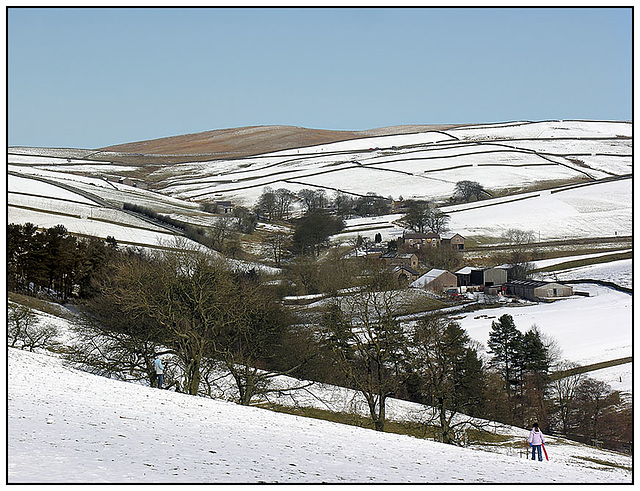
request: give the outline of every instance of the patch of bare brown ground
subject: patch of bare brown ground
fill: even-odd
[[[99,149],[91,158],[100,159],[102,152],[115,153],[119,154],[117,160],[121,162],[152,163],[162,163],[236,158],[265,153],[367,137],[401,134],[429,131],[443,131],[458,125],[405,125],[358,131],[349,131],[314,129],[290,126],[256,126],[208,131],[204,132],[115,145]],[[103,158],[108,156],[103,154]]]

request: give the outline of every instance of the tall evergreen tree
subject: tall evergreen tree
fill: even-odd
[[[522,334],[516,327],[512,317],[508,314],[504,314],[496,321],[492,322],[492,326],[489,335],[488,345],[493,356],[491,360],[492,364],[497,368],[504,382],[510,403],[511,417],[513,417],[515,412],[515,403],[514,399],[517,389],[521,382],[520,375],[520,369],[522,361]]]
[[[523,405],[523,423],[527,420],[536,420],[546,428],[548,421],[547,407],[545,400],[550,362],[549,352],[543,341],[537,328],[534,326],[523,335],[521,347],[521,393]]]

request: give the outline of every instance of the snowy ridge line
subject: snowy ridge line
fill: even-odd
[[[590,174],[585,170],[584,170],[575,164],[572,165],[564,162],[559,162],[547,156],[553,154],[547,154],[543,153],[535,152],[538,156],[548,161],[558,165],[563,166],[574,171],[575,172],[580,173],[586,176],[590,179],[598,179]],[[564,156],[560,158],[565,158]]]
[[[502,128],[506,128],[522,126],[526,126],[534,124],[549,123],[569,123],[573,122],[594,123],[614,123],[627,124],[631,125],[632,121],[610,120],[595,120],[573,119],[551,120],[533,121],[529,120],[521,121],[513,121],[494,123],[483,123],[476,125],[471,124],[458,126],[450,128],[446,131],[466,129],[483,129]]]
[[[113,208],[114,206],[107,201],[94,194],[65,183],[60,182],[47,178],[38,175],[28,174],[27,175],[18,173],[7,169],[7,174],[17,177],[36,180],[55,186],[59,187],[73,193],[77,194],[93,201],[99,205],[108,208]]]
[[[565,239],[541,241],[531,244],[538,247],[565,245],[575,245],[592,244],[614,242],[627,242],[633,239],[632,235],[618,235],[614,236],[593,237],[581,238]],[[500,249],[509,248],[508,244],[504,243],[502,244],[492,244],[466,248],[467,251],[476,251],[488,249]],[[618,254],[617,250],[613,249],[607,254]]]
[[[25,176],[14,171],[7,171],[8,174],[24,178],[29,178],[53,185],[84,197],[93,201],[104,208],[117,210],[124,213],[155,226],[168,231],[174,234],[184,235],[184,230],[172,226],[163,222],[157,221],[150,218],[143,214],[134,212],[114,205],[108,201],[98,196],[83,189],[65,183],[53,181],[54,180],[34,175],[29,175]],[[144,230],[148,230],[143,227],[132,225],[125,225],[117,222],[95,218],[96,221],[100,221],[130,228],[135,228]],[[48,213],[48,211],[29,207],[23,207],[21,208]],[[80,216],[67,214],[60,212],[59,214],[76,218],[83,218]],[[12,205],[18,208],[22,207],[18,205]],[[54,211],[53,214],[58,214]]]

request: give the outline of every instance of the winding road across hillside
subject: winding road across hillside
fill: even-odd
[[[49,184],[79,195],[94,202],[98,205],[105,208],[117,210],[158,227],[164,228],[174,234],[184,235],[184,231],[178,227],[174,227],[161,221],[152,219],[152,218],[140,213],[125,209],[122,207],[85,190],[74,186],[51,179],[40,176],[23,174],[12,171],[7,171],[8,174],[16,177],[32,179]]]

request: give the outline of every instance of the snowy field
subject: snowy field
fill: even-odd
[[[629,288],[633,288],[633,264],[632,259],[621,259],[623,260],[613,261],[607,263],[597,264],[562,270],[555,271],[551,273],[540,273],[540,276],[557,281],[592,279],[604,281],[616,284],[623,287]]]
[[[574,290],[590,293],[589,297],[574,296],[570,298],[554,302],[523,306],[494,308],[465,314],[457,320],[472,338],[486,346],[492,322],[497,320],[502,314],[511,314],[517,328],[523,333],[536,324],[541,333],[555,340],[562,353],[561,358],[584,365],[630,356],[633,354],[632,309],[632,296],[609,288],[590,284],[574,284]],[[632,364],[625,364],[603,370],[589,372],[588,376],[611,384],[611,389],[632,392]]]
[[[533,261],[531,264],[536,269],[540,269],[552,266],[561,265],[564,263],[580,260],[588,259],[592,259],[600,257],[627,253],[632,252],[632,249],[625,249],[612,252],[610,251],[570,256],[566,256],[549,259]],[[624,271],[626,269],[621,267],[620,272]],[[585,266],[586,269],[591,266]]]
[[[430,199],[444,199],[451,196],[456,182],[465,179],[478,181],[486,188],[518,188],[540,182],[582,178],[596,179],[631,173],[631,125],[627,123],[570,121],[566,122],[552,122],[502,124],[454,128],[450,130],[360,139],[270,153],[240,159],[185,163],[168,169],[159,169],[154,175],[166,184],[162,192],[185,199],[218,195],[252,204],[261,193],[264,186],[288,188],[291,184],[331,189],[358,194],[374,192],[381,196]]]
[[[508,455],[452,446],[429,441],[328,422],[276,413],[267,410],[181,394],[95,376],[64,367],[57,358],[8,349],[8,430],[7,483],[298,483],[584,483],[632,483],[631,468],[631,457],[548,439],[549,462],[539,462]],[[607,467],[591,462],[589,458],[608,462],[619,467]]]
[[[543,240],[608,236],[632,234],[632,179],[594,184],[555,193],[543,192],[539,196],[514,202],[498,204],[489,208],[478,208],[451,213],[450,229],[464,236],[472,236],[477,235],[498,237],[510,228],[516,228],[534,231],[536,236]]]
[[[65,367],[54,357],[8,350],[8,482],[214,483],[275,482],[302,483],[533,483],[631,483],[631,472],[594,463],[590,457],[630,468],[631,458],[553,439],[549,440],[550,463],[525,462],[509,447],[464,449],[416,439],[297,417],[100,378]],[[347,141],[238,159],[167,166],[153,174],[165,184],[162,194],[106,181],[98,176],[135,170],[135,166],[45,156],[9,155],[7,168],[24,177],[8,176],[8,223],[34,223],[42,228],[63,224],[69,231],[152,247],[174,243],[172,235],[115,209],[100,206],[79,192],[85,192],[119,206],[128,201],[201,224],[212,216],[201,213],[193,198],[228,199],[252,207],[266,186],[294,191],[316,187],[362,194],[372,191],[384,197],[448,198],[460,179],[476,180],[485,187],[520,189],[525,185],[569,179],[631,174],[631,123],[558,121],[533,123],[516,122]],[[466,237],[499,237],[509,228],[528,229],[542,240],[632,235],[632,178],[559,190],[535,191],[496,199],[443,207],[451,217],[450,229]],[[508,312],[523,333],[534,325],[557,342],[564,359],[587,365],[632,355],[632,295],[590,284],[577,284],[574,288],[591,294],[547,304],[499,307],[456,316],[464,329],[485,347],[492,321]],[[331,409],[364,411],[361,399],[349,390],[318,385],[273,402],[325,408],[329,399]],[[632,288],[632,261],[627,259],[540,274],[552,280],[599,279]],[[371,238],[379,231],[385,241],[402,235],[397,215],[347,220],[347,229],[333,239],[340,242],[359,235]],[[612,389],[632,393],[631,363],[591,372],[587,376],[609,383]],[[412,419],[418,407],[392,399],[388,417],[400,420]],[[80,193],[28,178],[32,174],[68,184]],[[537,261],[537,267],[559,264],[579,257]],[[525,429],[509,428],[507,433],[519,442],[527,433]],[[52,322],[64,325],[66,321],[51,317]]]
[[[124,203],[134,203],[162,212],[179,212],[180,217],[187,217],[191,214],[195,214],[194,223],[207,219],[198,215],[198,205],[115,183],[108,183],[102,179],[81,177],[31,169],[24,177],[8,175],[7,184],[7,222],[22,224],[29,222],[41,227],[48,228],[61,224],[71,233],[104,238],[112,235],[118,242],[146,247],[172,247],[175,242],[176,235],[163,228],[126,213],[119,208]],[[27,177],[35,174],[71,186],[79,192]],[[85,192],[114,204],[114,208],[102,206],[80,192]],[[194,247],[198,247],[195,242],[184,239]],[[206,214],[210,220],[212,215]]]
[[[632,235],[632,195],[633,187],[632,178],[617,181],[603,182],[554,192],[546,191],[522,194],[522,200],[511,197],[499,198],[459,205],[444,206],[441,210],[450,216],[449,229],[466,237],[490,237],[499,238],[510,228],[530,230],[538,240],[553,240]],[[376,217],[346,219],[346,229],[333,239],[342,241],[361,235],[372,239],[379,232],[385,241],[402,235],[403,228],[399,222],[403,214],[393,214]]]
[[[99,176],[132,170],[128,167],[79,159],[23,155],[29,149],[13,149],[21,155],[10,153],[8,169],[26,176],[36,175],[66,183],[114,203],[132,202],[174,215],[195,216],[194,223],[202,223],[195,200],[209,199],[230,200],[251,208],[267,186],[297,192],[304,188],[321,188],[331,195],[337,190],[358,195],[373,192],[381,196],[395,198],[448,199],[459,180],[476,180],[487,189],[519,191],[527,186],[615,176],[630,174],[632,162],[631,124],[622,122],[547,121],[543,122],[519,122],[459,127],[448,130],[359,139],[269,153],[244,158],[203,162],[191,162],[160,167],[149,176],[149,182],[160,182],[160,194],[106,181]],[[516,201],[510,196],[474,203],[442,207],[451,217],[450,229],[466,237],[500,237],[506,229],[526,226],[542,239],[553,239],[631,235],[632,180],[628,178],[553,192],[547,190],[518,195]],[[391,222],[400,216],[375,217],[381,227],[367,231],[371,238],[379,231],[385,240],[396,237],[403,230]],[[27,189],[35,195],[35,188],[23,178],[9,176],[10,202]],[[357,219],[350,222],[340,238],[348,239],[360,233]],[[55,197],[62,193],[49,186],[41,195]],[[58,204],[42,203],[46,210]],[[12,217],[19,221],[20,217],[12,210]]]

